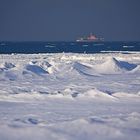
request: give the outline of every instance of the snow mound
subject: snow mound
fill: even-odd
[[[5,62],[4,65],[5,68],[10,69],[15,67],[15,65],[11,63]]]
[[[110,99],[113,100],[116,98],[114,97],[108,93],[106,92],[101,91],[95,88],[96,89],[91,89],[87,91],[83,94],[79,95],[81,97],[85,97],[99,99],[104,100],[108,99],[106,100]]]
[[[138,73],[139,75],[140,71],[140,65],[139,65],[131,71],[129,72],[132,73]]]
[[[5,81],[7,79],[11,81],[16,81],[18,77],[18,76],[15,72],[11,71],[6,71],[4,74]]]
[[[89,64],[84,64],[77,62],[75,62],[73,66],[73,68],[81,74],[88,76],[99,76],[95,71],[92,66],[87,65]]]
[[[123,97],[128,98],[130,98],[133,99],[131,98],[140,99],[140,95],[139,92],[136,94],[131,94],[133,93],[129,94],[131,93],[120,92],[116,92],[118,93],[114,93],[113,96],[119,98],[125,98]]]
[[[49,62],[45,61],[44,60],[41,64],[42,66],[47,67],[51,67],[52,66]]]
[[[2,71],[11,69],[17,66],[15,66],[15,65],[11,63],[5,62],[6,63],[2,63],[0,66],[0,70]]]
[[[100,74],[117,74],[135,71],[139,71],[138,70],[137,66],[138,67],[136,64],[132,64],[124,61],[119,61],[115,58],[113,57],[109,57],[104,63],[98,64],[93,65],[83,64],[79,62],[75,62],[73,66],[73,68],[81,74],[83,74],[89,76],[100,76]]]
[[[27,71],[29,71],[38,75],[44,74],[48,74],[48,72],[44,70],[44,69],[37,65],[27,64],[29,65],[25,65],[27,66],[25,67]]]
[[[98,64],[94,66],[94,69],[98,72],[102,74],[112,74],[121,73],[125,72],[130,71],[136,68],[138,66],[135,64],[131,64],[127,62],[123,61],[118,61],[116,58],[112,57],[108,59],[107,60],[107,61],[101,64]]]
[[[5,63],[1,63],[0,66],[0,73],[1,71],[0,75],[0,79],[1,77],[3,81],[8,80],[13,81],[17,79],[17,75],[16,71],[15,67],[16,69],[16,65],[12,63],[8,62],[3,62]]]

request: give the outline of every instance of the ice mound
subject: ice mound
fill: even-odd
[[[133,70],[138,71],[137,68],[138,66],[136,64],[132,64],[124,61],[119,61],[115,58],[113,57],[109,57],[104,63],[98,64],[93,65],[83,64],[79,62],[75,62],[73,66],[73,68],[79,72],[81,74],[83,74],[89,76],[100,76],[100,74],[118,74],[128,72],[135,71]]]
[[[27,64],[29,65],[25,65],[27,66],[25,67],[27,71],[29,71],[38,75],[45,74],[49,73],[48,72],[44,70],[44,69],[37,65]]]
[[[140,71],[140,65],[139,65],[131,71],[129,72],[132,73],[138,73],[139,75]]]
[[[10,69],[15,67],[15,65],[14,64],[5,62],[4,66],[6,67],[4,68]]]
[[[51,67],[52,66],[49,62],[45,61],[44,60],[41,64],[42,66],[47,67]]]
[[[83,94],[79,95],[81,97],[85,97],[97,99],[102,99],[100,100],[108,99],[106,100],[110,99],[113,100],[116,98],[114,97],[108,93],[103,91],[97,90],[99,89],[93,88],[95,89],[91,89],[87,91]]]
[[[112,74],[121,73],[125,72],[130,71],[136,68],[138,66],[135,64],[131,64],[127,62],[123,61],[119,61],[115,58],[112,57],[110,58],[105,62],[104,63],[95,65],[94,68],[96,71],[102,74]]]
[[[125,98],[123,97],[128,98],[132,98],[130,99],[134,98],[139,100],[140,98],[140,93],[139,92],[135,94],[133,93],[129,94],[131,93],[120,92],[116,92],[118,93],[114,93],[113,96],[119,98]]]
[[[7,71],[4,73],[4,77],[9,80],[12,81],[13,81],[17,80],[18,76],[15,72],[11,71]]]
[[[92,67],[92,66],[87,65],[89,64],[84,64],[77,62],[75,62],[73,66],[73,68],[79,72],[81,74],[83,74],[87,76],[99,76]]]
[[[15,65],[11,63],[5,62],[6,63],[2,63],[0,66],[0,70],[2,71],[11,69],[17,66],[15,66]]]
[[[70,96],[74,98],[78,96],[79,93],[73,89],[71,88],[68,88],[64,89],[63,93],[62,91],[63,95],[68,96]]]
[[[6,62],[5,63],[1,63],[0,68],[0,73],[1,71],[0,75],[0,79],[4,80],[2,81],[8,80],[12,81],[16,80],[18,76],[17,75],[16,70],[13,68],[17,68],[15,67],[17,66],[12,63]]]

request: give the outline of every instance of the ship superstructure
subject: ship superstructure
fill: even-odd
[[[92,32],[90,35],[86,37],[82,37],[76,40],[78,42],[97,42],[104,41],[104,38],[99,38],[95,36],[97,35],[93,35]]]

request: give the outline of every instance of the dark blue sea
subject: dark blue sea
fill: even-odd
[[[134,51],[132,52],[139,51],[140,51],[140,42],[126,42],[120,41],[122,42],[0,42],[0,54],[4,54],[19,53],[29,54],[38,53],[63,53],[61,52],[70,53],[101,53],[121,51],[125,53],[126,53],[129,51]]]

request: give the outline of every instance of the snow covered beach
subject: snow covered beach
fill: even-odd
[[[96,139],[102,140],[116,139],[114,140],[133,139],[138,140],[140,136],[140,59],[140,53],[125,54],[119,53],[91,54],[76,54],[68,53],[70,54],[61,53],[59,54],[27,54],[5,55],[0,55],[0,139],[5,140],[27,139],[56,140],[89,140]]]

